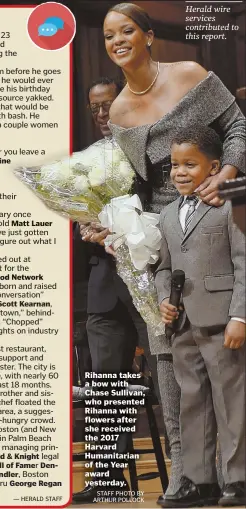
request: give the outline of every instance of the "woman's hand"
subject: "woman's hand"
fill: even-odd
[[[96,243],[104,247],[104,241],[110,232],[108,228],[103,228],[99,223],[91,222],[92,223],[86,225],[81,223],[80,224],[80,233],[83,241],[87,242]],[[116,257],[116,252],[113,248],[112,246],[105,247],[105,251],[109,254],[115,257]]]
[[[109,254],[115,257],[116,259],[116,252],[113,248],[112,246],[107,246],[109,247],[105,247],[105,251]]]
[[[205,203],[218,207],[224,204],[224,200],[220,199],[218,195],[218,185],[226,180],[235,178],[237,173],[237,169],[229,165],[225,165],[219,173],[213,176],[207,177],[205,180],[195,191],[198,195]]]
[[[219,175],[216,175],[211,177],[207,177],[205,180],[195,191],[202,200],[204,202],[210,205],[216,206],[217,207],[221,206],[224,202],[225,201],[218,197],[218,184],[222,181],[219,179]]]
[[[108,229],[103,228],[99,223],[98,223],[93,222],[88,225],[82,224],[80,222],[80,232],[83,241],[94,243],[97,243],[103,246],[104,246],[104,241],[108,234],[110,233]]]

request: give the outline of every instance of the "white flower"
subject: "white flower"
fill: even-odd
[[[73,186],[76,192],[77,191],[79,193],[84,193],[88,191],[88,180],[86,176],[84,175],[79,175],[81,176],[76,176],[73,181]]]
[[[42,183],[54,182],[54,181],[58,183],[64,183],[69,180],[72,174],[71,163],[70,165],[70,160],[71,159],[67,158],[66,159],[59,161],[55,162],[55,163],[42,166],[41,165],[40,172],[40,179]]]
[[[97,144],[94,144],[92,145],[86,149],[80,152],[75,153],[72,157],[73,157],[75,164],[81,164],[87,168],[93,167],[97,162],[101,155],[103,151],[101,147],[96,149],[95,145]]]
[[[127,176],[131,175],[132,177],[133,172],[132,168],[128,161],[122,160],[119,164],[119,173],[123,176]]]
[[[104,168],[102,164],[98,163],[98,165],[93,166],[91,170],[88,175],[88,178],[90,182],[90,185],[93,187],[99,186],[105,183],[106,176],[105,173],[106,173]]]
[[[70,163],[71,167],[73,167],[77,164],[79,164],[83,161],[81,161],[81,155],[84,153],[82,152],[77,152],[73,153],[70,157]]]
[[[104,146],[102,153],[102,156],[104,160],[104,164],[110,166],[108,167],[112,167],[119,164],[121,160],[124,155],[121,149],[117,146],[117,147],[111,144],[105,144],[105,148]]]

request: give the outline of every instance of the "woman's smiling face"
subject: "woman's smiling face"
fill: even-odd
[[[148,41],[152,41],[153,37],[153,33],[151,30],[145,33],[132,19],[125,15],[111,10],[107,15],[104,22],[104,34],[106,50],[112,61],[118,66],[123,67],[134,62],[137,62],[145,56],[149,55],[147,48]]]

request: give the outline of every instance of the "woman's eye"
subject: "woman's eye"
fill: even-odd
[[[129,29],[125,30],[125,33],[131,33],[134,31],[132,29]]]
[[[108,40],[112,39],[113,36],[111,35],[105,35],[105,39]]]
[[[194,168],[195,165],[193,163],[189,163],[187,164],[188,168]]]

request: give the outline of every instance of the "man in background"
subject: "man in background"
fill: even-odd
[[[94,81],[93,81],[88,90],[88,106],[92,114],[95,125],[100,130],[102,137],[113,136],[108,126],[109,115],[109,111],[112,104],[123,88],[123,84],[121,82],[111,78],[106,77],[102,77]]]

